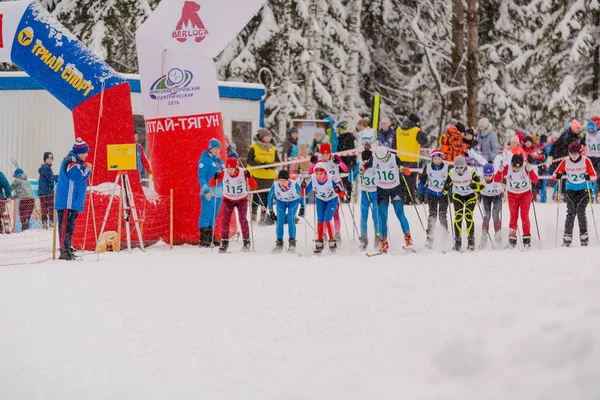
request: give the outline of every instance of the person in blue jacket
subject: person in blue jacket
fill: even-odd
[[[274,252],[281,252],[283,248],[284,225],[288,223],[289,239],[289,252],[294,252],[296,248],[296,232],[295,217],[299,207],[300,207],[299,217],[304,217],[305,206],[300,184],[293,180],[289,180],[289,173],[286,169],[278,172],[278,179],[273,184],[268,195],[268,208],[272,220],[276,221],[276,233],[277,237]],[[277,214],[274,213],[273,208],[274,199],[276,200]]]
[[[58,175],[53,174],[52,166],[54,158],[53,154],[50,152],[45,152],[43,156],[44,163],[39,167],[38,193],[40,201],[40,207],[42,223],[42,228],[47,229],[53,226],[54,222],[55,181],[56,183],[58,180]]]
[[[209,140],[208,150],[203,152],[198,164],[198,178],[200,186],[201,208],[201,212],[199,220],[200,240],[200,247],[210,247],[214,238],[213,233],[214,227],[219,211],[222,199],[223,187],[223,183],[219,182],[216,186],[210,188],[209,183],[212,178],[218,179],[222,170],[224,169],[224,162],[220,159],[221,143],[215,137]],[[220,243],[214,243],[215,246],[220,246]]]
[[[0,171],[0,234],[12,232],[11,227],[8,221],[6,225],[3,223],[4,219],[4,214],[6,211],[6,204],[12,200],[12,190],[9,182],[5,175]]]
[[[362,163],[358,163],[349,174],[349,179],[351,183],[358,178],[360,183],[361,190],[360,203],[361,208],[360,217],[360,225],[359,250],[366,250],[368,246],[368,225],[369,211],[370,209],[374,228],[374,245],[378,249],[381,243],[381,236],[379,230],[379,213],[377,200],[376,171],[374,168],[368,168],[364,167],[372,160],[372,153],[370,149],[365,149],[361,154]]]
[[[84,211],[84,207],[87,189],[87,182],[91,175],[92,165],[85,161],[89,153],[89,146],[80,138],[78,138],[72,149],[64,159],[61,164],[56,191],[55,202],[55,208],[57,212],[58,222],[60,250],[60,255],[59,259],[66,260],[71,260],[75,259],[74,250],[71,245],[72,237],[79,212]]]

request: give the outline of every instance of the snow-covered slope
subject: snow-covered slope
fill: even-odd
[[[241,243],[232,244],[232,254],[221,255],[186,246],[169,252],[167,246],[150,248],[146,254],[138,252],[85,257],[83,262],[50,262],[33,266],[2,268],[0,272],[0,399],[307,399],[600,399],[600,275],[595,233],[590,248],[553,248],[555,205],[538,206],[546,249],[527,252],[491,250],[467,254],[433,252],[410,254],[397,250],[395,254],[371,258],[349,248],[345,232],[346,247],[338,255],[325,257],[238,253]],[[273,227],[260,227],[256,229],[257,251],[266,252],[273,244]],[[413,208],[407,210],[418,243],[424,243]],[[392,246],[398,249],[399,227],[394,220]],[[304,227],[299,228],[300,250],[303,246]]]

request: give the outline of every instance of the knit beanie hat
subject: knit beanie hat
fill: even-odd
[[[89,147],[86,142],[81,139],[82,138],[78,138],[73,146],[72,150],[74,154],[78,155],[86,153],[89,153]]]
[[[53,153],[49,152],[44,152],[43,158],[43,162],[44,161],[49,158],[54,158]]]
[[[237,168],[238,166],[238,161],[236,158],[232,157],[231,157],[226,160],[226,168]]]
[[[219,140],[215,138],[211,138],[209,142],[208,149],[209,150],[213,149],[214,148],[220,148],[222,147],[220,142]]]
[[[285,179],[285,180],[289,179],[289,172],[286,170],[280,170],[278,174],[278,179]]]
[[[466,160],[464,156],[457,156],[454,161],[454,165],[455,167],[466,166]]]
[[[17,177],[22,174],[24,174],[24,170],[20,168],[17,168],[14,173],[13,176],[13,177]]]
[[[258,132],[258,136],[261,141],[264,137],[271,135],[271,132],[269,130],[265,129],[260,129]]]
[[[581,125],[580,122],[575,119],[571,122],[571,130],[580,129],[581,129]]]
[[[442,151],[441,151],[437,149],[432,151],[431,156],[432,158],[437,156],[438,157],[442,158],[443,160],[443,155]]]
[[[328,143],[322,143],[320,147],[319,153],[323,155],[326,154],[331,154],[332,150],[331,149],[331,145]]]
[[[481,118],[478,123],[478,126],[481,126],[485,128],[486,129],[488,129],[490,125],[490,122],[488,118]]]
[[[411,121],[415,124],[418,124],[420,122],[420,118],[418,114],[416,113],[411,113],[408,118]]]

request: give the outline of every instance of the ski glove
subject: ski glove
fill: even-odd
[[[304,189],[308,186],[306,182],[302,182],[301,184],[301,188]]]
[[[319,158],[315,155],[313,155],[312,157],[311,155],[310,162],[313,164],[317,163],[318,159]]]
[[[270,213],[270,217],[273,221],[277,221],[277,217],[275,213],[273,213],[275,212],[271,210]]]
[[[584,176],[584,177],[586,181],[590,181],[591,178],[589,174],[586,173]]]
[[[424,203],[425,202],[425,198],[424,194],[419,194],[418,196],[418,200],[420,203]]]
[[[303,207],[301,207],[299,211],[299,217],[304,217],[305,215],[305,208]]]
[[[250,172],[246,170],[244,173],[246,179],[250,178],[251,176]]]
[[[217,180],[220,178],[220,172],[216,172],[214,175],[214,179]]]
[[[336,157],[334,157],[333,160],[334,164],[339,165],[340,163],[340,159]]]
[[[562,173],[557,173],[555,174],[556,180],[561,180],[561,179],[563,175]]]

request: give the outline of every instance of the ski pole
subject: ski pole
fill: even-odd
[[[305,221],[304,235],[305,239],[305,252],[308,252],[308,237],[307,228],[308,222],[305,216],[305,213],[303,214],[303,218]],[[301,192],[302,193],[303,199],[303,206],[305,211],[306,211],[306,194],[303,188]]]
[[[358,232],[358,229],[356,224],[355,219],[354,213],[352,209],[353,207],[350,206],[350,204],[347,204],[350,212],[354,229],[353,232],[353,243],[355,243],[354,237],[355,238],[356,236],[360,236]]]
[[[492,249],[495,250],[495,245],[494,247],[493,241],[489,232],[489,223],[488,225],[487,234],[490,241],[491,246],[492,244]],[[479,201],[477,201],[477,205],[479,210],[483,220],[485,218],[481,209],[481,204],[480,206]]]
[[[211,251],[212,253],[215,246],[214,245],[214,237],[215,237],[214,233],[216,226],[216,214],[217,216],[216,208],[217,210],[216,203],[216,196],[213,196],[214,201],[213,202],[213,216],[211,234]]]
[[[455,217],[452,204],[452,199],[449,193],[447,194],[448,200],[448,205],[450,212],[450,217],[452,221],[452,226],[451,231],[453,238],[453,240],[456,240],[455,232],[454,228],[455,224]]]
[[[537,233],[539,242],[540,242],[540,248],[542,244],[541,242],[541,238],[538,221],[537,216],[537,214],[535,205],[535,201],[536,200],[532,199],[532,206],[534,214],[534,218],[535,220]],[[533,193],[532,194],[533,196]]]
[[[558,185],[557,194],[557,205],[556,224],[555,245],[555,247],[558,247],[558,239],[559,233],[558,235],[559,229],[559,210],[561,186],[561,179],[558,179],[556,183]]]
[[[593,207],[593,202],[590,188],[589,181],[586,184],[589,198],[590,202],[590,206],[594,224],[595,232],[597,239],[599,245],[600,243],[600,238],[598,234],[598,231],[596,222],[595,215]]]
[[[416,204],[415,200],[412,195],[411,191],[408,185],[407,181],[403,172],[400,172],[402,175],[403,180],[412,203],[414,207],[419,220],[421,225],[424,232],[426,232],[426,228],[425,227],[418,211],[418,208]]]
[[[250,203],[250,205],[248,208],[250,212],[250,220],[249,224],[251,237],[252,247],[253,252],[255,251],[255,247],[254,243],[255,243],[254,237],[254,233],[252,221],[251,212],[252,205]],[[251,189],[250,188],[247,179],[245,179],[247,184],[247,190]],[[253,202],[254,194],[251,195],[252,200]],[[238,239],[239,241],[239,237],[238,235]]]
[[[343,210],[341,198],[340,200],[338,196],[339,201],[338,204],[338,208],[341,213],[341,217],[342,217],[344,223],[344,227],[347,233],[349,240],[352,240],[349,229],[348,230],[347,222]]]

